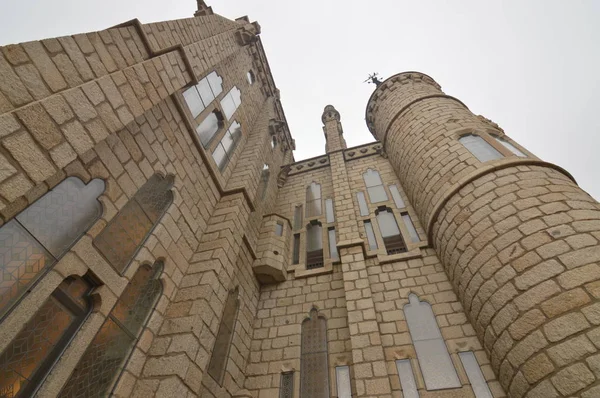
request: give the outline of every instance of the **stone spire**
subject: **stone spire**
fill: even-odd
[[[331,105],[327,105],[324,110],[322,117],[323,129],[326,139],[326,151],[327,153],[342,149],[346,149],[347,147],[343,134],[343,130],[341,125],[339,112]]]

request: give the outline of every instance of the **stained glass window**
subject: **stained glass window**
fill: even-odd
[[[402,360],[396,360],[396,365],[399,376],[400,381],[402,390],[403,398],[419,398],[419,395],[411,364],[409,359],[404,359]]]
[[[336,374],[337,398],[352,398],[351,389],[351,379],[349,366],[337,366],[336,369]]]
[[[164,177],[159,174],[155,174],[144,184],[100,233],[92,242],[98,250],[118,272],[122,274],[171,204],[173,200],[173,195],[171,191],[174,181],[174,175]]]
[[[293,238],[293,249],[292,264],[297,264],[299,263],[300,249],[300,234],[295,234]]]
[[[163,269],[163,263],[159,261],[152,266],[146,264],[140,267],[126,287],[104,323],[92,341],[59,395],[61,397],[79,397],[98,398],[108,396],[112,387],[125,366],[127,360],[154,308],[162,292],[162,285],[159,279]]]
[[[329,374],[327,354],[327,322],[325,318],[318,315],[317,309],[313,308],[310,312],[310,318],[303,321],[301,335],[301,371],[300,373],[301,381],[300,397],[323,398],[329,398]]]
[[[486,381],[475,356],[473,352],[470,351],[466,352],[460,352],[459,356],[471,385],[476,398],[493,398],[493,396]]]
[[[313,181],[306,189],[306,217],[309,218],[319,216],[321,215],[322,208],[321,205],[321,185]]]
[[[449,355],[443,338],[441,334],[434,314],[430,304],[419,300],[415,294],[409,294],[409,304],[404,305],[404,311],[410,334],[414,345],[427,390],[434,390],[460,387],[461,385],[451,359]]]
[[[372,203],[376,203],[389,200],[388,199],[386,192],[379,174],[376,170],[368,169],[366,173],[363,174],[363,176],[368,193],[370,202]]]
[[[406,246],[402,237],[397,223],[392,211],[387,209],[377,211],[377,220],[382,237],[388,254],[394,254],[401,253],[406,251]]]
[[[395,185],[390,185],[389,188],[396,206],[400,209],[406,207],[406,206],[401,196],[397,186]]]
[[[493,138],[510,151],[515,155],[519,157],[527,157],[527,155],[520,150],[511,143],[505,139],[505,138],[494,135],[492,135]]]
[[[306,260],[306,265],[307,269],[310,269],[323,267],[323,250],[322,231],[322,227],[320,223],[311,224],[307,225]]]
[[[328,237],[330,254],[330,258],[335,261],[339,260],[339,255],[337,249],[337,243],[336,239],[335,228],[329,228],[328,231]]]
[[[463,136],[458,140],[481,162],[492,160],[499,159],[503,157],[503,155],[481,137],[473,134]]]
[[[279,398],[293,398],[294,392],[294,387],[293,389],[294,381],[294,372],[292,371],[290,372],[285,372],[281,374],[280,391]]]
[[[331,199],[326,199],[325,202],[326,218],[326,222],[329,223],[333,223],[335,220],[335,215],[334,211],[333,200]]]
[[[0,306],[0,315],[4,315],[32,286],[43,274],[67,252],[70,248],[94,223],[102,214],[102,206],[97,199],[103,192],[105,185],[102,180],[95,179],[86,185],[78,178],[69,177],[43,196],[14,218],[0,228]]]
[[[415,227],[409,214],[407,213],[401,213],[401,216],[404,223],[409,233],[410,238],[413,243],[421,241]]]
[[[196,132],[204,148],[207,148],[211,141],[222,125],[223,118],[219,111],[215,110],[208,115],[199,125],[196,129]]]
[[[357,198],[359,206],[360,214],[362,216],[368,216],[369,214],[369,210],[366,201],[365,196],[363,192],[358,192],[357,194]]]
[[[221,385],[225,372],[231,346],[232,339],[234,334],[236,320],[239,307],[239,291],[237,287],[230,291],[226,300],[223,314],[208,367],[208,374]]]
[[[88,297],[94,286],[90,280],[77,277],[66,278],[23,327],[7,347],[0,355],[0,397],[31,397],[62,353],[90,311],[91,307]]]

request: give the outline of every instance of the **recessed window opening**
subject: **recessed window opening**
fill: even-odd
[[[472,134],[468,134],[460,137],[459,142],[475,156],[480,162],[484,162],[492,160],[499,159],[504,156],[499,152],[491,145],[481,137],[477,135]]]
[[[221,113],[217,110],[213,110],[198,126],[196,129],[196,132],[200,140],[203,147],[206,148],[208,147],[212,139],[223,125],[223,117]]]
[[[193,118],[196,118],[203,110],[207,108],[212,101],[222,92],[222,78],[217,73],[213,71],[196,85],[183,92],[184,99],[191,113]]]
[[[238,142],[242,135],[241,126],[237,121],[234,121],[229,128],[213,152],[212,156],[219,169],[219,170],[223,171],[231,159],[236,146]]]
[[[313,181],[306,189],[306,217],[309,218],[313,217],[320,216],[322,211],[321,202],[321,185]]]
[[[402,237],[397,223],[392,211],[389,209],[385,208],[377,211],[377,220],[387,253],[388,255],[406,252],[406,246]]]
[[[323,255],[322,225],[318,222],[307,224],[306,260],[306,268],[309,269],[319,268],[324,266]]]
[[[253,71],[251,70],[250,69],[247,73],[247,80],[250,85],[253,85],[255,81],[255,76]]]
[[[339,255],[337,249],[337,243],[336,239],[335,228],[332,227],[328,229],[328,237],[330,254],[330,258],[334,261],[338,261],[339,259]]]
[[[379,174],[377,170],[368,169],[366,173],[363,174],[364,181],[368,191],[369,199],[371,203],[376,203],[389,200],[388,199],[386,192]]]
[[[278,221],[276,224],[275,233],[278,236],[282,236],[283,234],[283,223]]]
[[[241,93],[239,89],[234,86],[223,98],[220,103],[227,120],[230,120],[233,115],[241,103]]]
[[[528,156],[503,137],[492,135],[493,138],[502,145],[510,151],[515,155],[519,157],[526,157]]]

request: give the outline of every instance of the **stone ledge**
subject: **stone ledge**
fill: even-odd
[[[333,273],[333,265],[330,260],[326,260],[324,266],[325,267],[308,270],[304,268],[307,266],[304,264],[298,264],[295,273],[295,279],[304,278],[321,275]]]
[[[380,265],[383,264],[399,261],[406,261],[411,259],[420,258],[422,257],[422,254],[420,248],[416,248],[404,253],[395,254],[391,255],[385,255],[377,254],[377,258]]]

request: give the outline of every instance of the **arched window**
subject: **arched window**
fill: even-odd
[[[204,148],[207,148],[213,138],[219,130],[219,129],[223,127],[223,117],[220,111],[214,109],[199,125],[196,129],[196,132]]]
[[[95,285],[90,278],[74,276],[64,280],[23,327],[0,356],[0,397],[32,397],[35,392],[78,330],[92,308],[91,301],[89,295]]]
[[[311,223],[307,225],[307,232],[306,234],[307,238],[306,247],[306,268],[311,269],[323,267],[323,251],[322,232],[322,228],[321,223],[317,222]]]
[[[162,292],[162,285],[159,279],[163,269],[163,261],[158,261],[152,266],[146,264],[141,266],[134,275],[119,298],[102,326],[88,347],[86,351],[60,393],[60,397],[104,397],[109,395],[111,388],[123,370],[130,353],[135,346]]]
[[[184,99],[194,119],[222,92],[222,78],[214,71],[198,82],[199,83],[183,92]]]
[[[254,84],[255,80],[255,76],[253,71],[251,70],[250,69],[247,73],[247,80],[250,85]]]
[[[208,367],[208,374],[218,383],[222,385],[234,333],[239,307],[239,290],[237,286],[235,289],[230,290],[225,305],[219,328]]]
[[[173,194],[171,190],[174,182],[174,176],[169,174],[166,178],[159,174],[154,174],[136,193],[110,222],[93,240],[93,244],[118,273],[122,274],[167,210],[173,200]]]
[[[460,137],[459,142],[466,148],[481,162],[485,162],[491,160],[499,159],[503,157],[503,155],[481,137],[477,135],[472,134],[468,134]]]
[[[451,359],[448,353],[444,340],[441,334],[430,304],[419,300],[415,294],[409,294],[409,304],[404,305],[404,312],[419,363],[427,389],[428,390],[434,390],[460,387],[461,385]]]
[[[511,143],[508,141],[503,137],[498,136],[492,134],[492,137],[498,142],[510,151],[515,155],[519,157],[527,157],[527,155],[521,151]]]
[[[269,166],[266,164],[264,164],[261,174],[260,189],[259,188],[260,193],[260,197],[264,200],[266,195],[270,174]]]
[[[401,234],[397,223],[392,211],[386,208],[376,212],[377,221],[379,225],[379,228],[388,254],[395,254],[407,251],[406,246]]]
[[[321,200],[321,185],[313,181],[306,189],[306,217],[308,218],[318,216],[320,216],[322,211]]]
[[[241,103],[241,93],[239,89],[234,86],[221,100],[221,107],[227,119],[229,121]]]
[[[102,214],[102,204],[96,199],[104,192],[105,184],[101,179],[94,179],[87,186],[77,177],[69,177],[39,199],[18,215],[0,228],[0,306],[0,315],[4,315],[33,285],[46,271],[50,269],[95,222]]]
[[[329,398],[329,380],[327,336],[327,322],[324,317],[318,315],[318,311],[314,306],[310,313],[310,317],[304,320],[302,324],[301,339],[301,370],[300,375],[301,379],[300,394],[303,397],[320,398]]]
[[[388,199],[386,192],[379,174],[376,170],[368,169],[366,173],[363,174],[363,176],[368,193],[370,202],[372,203],[376,203],[389,200]]]

